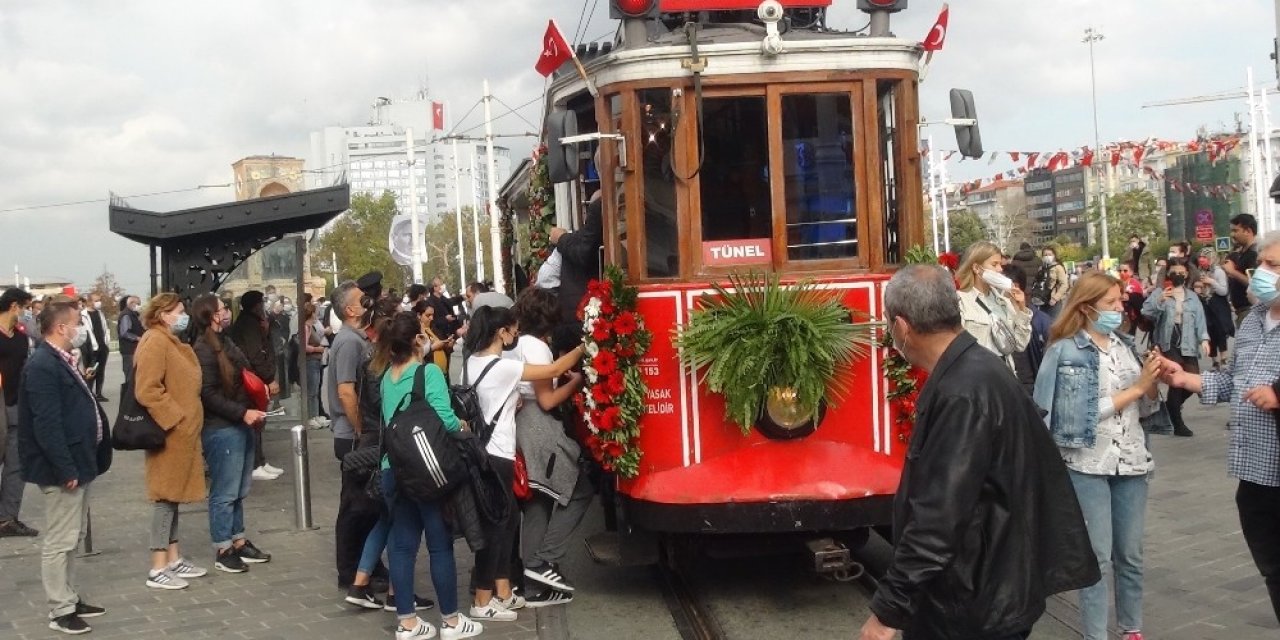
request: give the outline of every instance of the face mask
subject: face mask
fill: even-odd
[[[177,318],[172,326],[172,331],[175,333],[180,333],[186,330],[189,324],[189,314],[183,313]]]
[[[342,328],[343,324],[338,313],[335,311],[330,314],[329,323],[329,327],[332,333],[338,333]]]
[[[218,321],[219,325],[223,331],[227,330],[232,324],[230,314],[224,312]]]
[[[1056,259],[1053,255],[1045,255],[1042,259],[1044,264],[1052,266],[1055,263]]]
[[[1135,248],[1136,249],[1138,247],[1139,243],[1138,241],[1131,241],[1130,246],[1131,248]]]
[[[410,302],[410,298],[406,295],[402,298],[402,304],[406,306],[408,306]]]
[[[30,321],[34,317],[33,312],[29,309],[24,309],[20,317],[25,321]]]
[[[984,269],[982,274],[982,278],[984,282],[1001,293],[1009,291],[1013,285],[1012,280],[997,271]]]
[[[88,333],[87,327],[82,325],[77,327],[76,333],[71,342],[72,348],[79,348],[87,341]]]
[[[1178,252],[1174,251],[1170,251],[1167,257],[1172,260],[1177,258],[1181,255]]]
[[[93,308],[96,310],[100,310],[102,307],[102,302],[98,301],[93,303]]]
[[[1098,318],[1092,322],[1093,327],[1096,332],[1106,335],[1111,333],[1120,327],[1123,321],[1123,316],[1121,312],[1117,311],[1103,311],[1095,309],[1098,314]]]
[[[1201,259],[1203,260],[1198,261],[1198,265],[1201,270],[1208,270],[1210,267],[1210,261],[1206,259]]]
[[[1169,278],[1171,282],[1175,287],[1179,287],[1183,286],[1186,282],[1187,276],[1183,274],[1171,274]]]
[[[128,309],[132,312],[137,312],[141,304],[137,303],[132,303],[128,305]]]
[[[296,309],[291,305],[285,305],[283,308],[283,313],[288,315],[292,315]]]
[[[1249,291],[1258,299],[1261,304],[1271,305],[1277,298],[1277,293],[1276,284],[1280,274],[1261,268],[1256,268],[1252,276],[1249,287]]]

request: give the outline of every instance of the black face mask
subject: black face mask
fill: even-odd
[[[518,344],[518,340],[509,343],[503,342],[503,351],[510,351],[515,349]]]
[[[1187,276],[1184,274],[1171,274],[1169,278],[1172,284],[1179,287],[1183,286],[1187,280]]]

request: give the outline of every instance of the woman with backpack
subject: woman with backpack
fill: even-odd
[[[456,563],[453,552],[453,536],[445,521],[442,508],[443,500],[419,501],[397,492],[394,473],[389,463],[389,455],[381,459],[382,474],[381,485],[390,507],[391,526],[387,547],[391,587],[396,594],[413,594],[415,565],[420,540],[425,536],[429,553],[432,582],[438,598],[442,619],[440,635],[444,640],[453,640],[478,636],[484,628],[459,612]],[[417,389],[431,406],[447,431],[456,432],[463,426],[452,409],[448,384],[438,367],[423,365],[422,357],[424,336],[416,316],[409,311],[395,314],[381,329],[370,368],[373,373],[380,376],[381,410],[384,423],[391,424],[420,378],[424,388]],[[395,607],[399,623],[396,630],[396,640],[435,637],[435,627],[416,616],[417,598],[396,598]]]
[[[527,605],[532,608],[571,602],[574,588],[560,571],[559,563],[566,553],[570,537],[585,515],[595,491],[581,465],[581,447],[567,432],[556,411],[582,387],[582,374],[571,372],[568,382],[556,386],[553,380],[519,383],[521,403],[516,415],[517,446],[527,463],[530,495],[522,504],[523,517],[521,535],[524,576],[548,587],[527,595]],[[520,294],[512,309],[522,329],[516,347],[502,356],[533,365],[550,365],[553,361],[553,352],[548,343],[553,329],[559,325],[561,316],[555,292],[531,287]]]
[[[486,425],[472,425],[472,430],[483,437],[488,434],[485,450],[491,466],[501,479],[509,509],[507,518],[485,527],[486,547],[476,554],[476,590],[471,612],[472,617],[490,620],[513,621],[517,618],[516,610],[526,605],[525,600],[512,592],[510,579],[511,555],[519,525],[513,488],[516,449],[516,410],[519,382],[550,381],[566,373],[581,359],[585,348],[579,345],[551,364],[539,365],[501,358],[503,352],[516,348],[519,335],[517,319],[510,309],[485,306],[476,310],[467,333],[465,346],[471,354],[464,365],[466,378],[472,381]]]

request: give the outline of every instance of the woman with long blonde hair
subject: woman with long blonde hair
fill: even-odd
[[[1047,413],[1045,419],[1069,472],[1104,579],[1079,592],[1085,640],[1107,639],[1109,575],[1114,572],[1116,615],[1124,640],[1141,640],[1143,580],[1142,543],[1149,480],[1154,464],[1139,417],[1155,410],[1161,359],[1149,357],[1144,364],[1129,338],[1118,330],[1123,322],[1121,281],[1099,271],[1086,272],[1074,286],[1050,332],[1050,343],[1037,377],[1033,399]]]
[[[1030,341],[1032,314],[1026,303],[1025,294],[1013,286],[1013,281],[1002,273],[1002,251],[992,243],[980,240],[967,249],[956,273],[961,314],[963,326],[980,345],[1004,359],[1010,368],[1014,369],[1012,354],[1026,349]]]

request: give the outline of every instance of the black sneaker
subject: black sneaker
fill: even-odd
[[[574,597],[572,593],[556,590],[558,589],[547,588],[538,593],[529,595],[526,599],[526,607],[531,608],[538,608],[556,605],[565,604],[572,602]]]
[[[103,616],[107,611],[103,608],[87,604],[81,601],[78,601],[75,609],[75,614],[82,618],[88,618]]]
[[[71,613],[51,619],[48,625],[49,629],[72,635],[78,635],[88,633],[93,629],[86,623],[75,613]]]
[[[38,536],[39,532],[17,519],[13,519],[0,522],[0,537],[34,537]]]
[[[253,564],[260,563],[268,563],[271,559],[271,555],[257,548],[251,541],[245,540],[244,545],[236,549],[237,555],[245,562]]]
[[[358,607],[373,610],[381,609],[385,606],[381,600],[377,599],[373,592],[368,585],[352,585],[348,590],[344,601]]]
[[[430,599],[418,596],[415,594],[414,598],[415,606],[415,610],[419,611],[431,609],[435,606],[435,602]],[[385,601],[384,611],[395,612],[396,610],[394,594],[388,594]]]
[[[230,573],[242,573],[248,571],[249,568],[237,551],[232,548],[228,548],[218,553],[215,560],[214,567],[219,570]]]
[[[549,563],[544,563],[537,566],[525,568],[524,575],[529,578],[536,581],[559,590],[572,592],[574,588],[560,572],[556,565]]]

